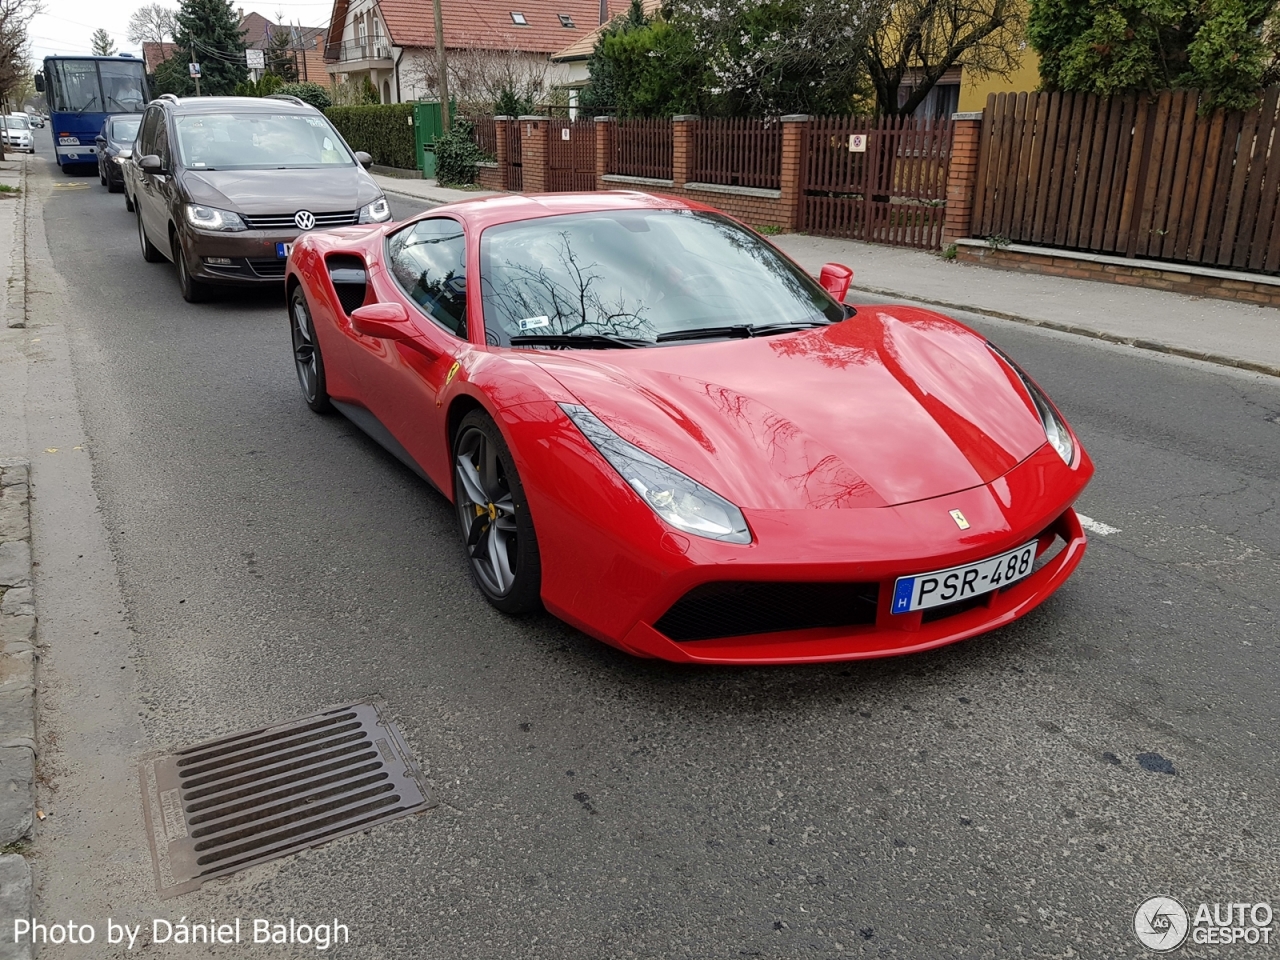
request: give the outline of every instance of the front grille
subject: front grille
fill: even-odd
[[[980,607],[988,605],[995,595],[995,591],[925,609],[922,614],[921,622],[925,624],[934,622]]]
[[[249,258],[247,262],[256,275],[263,278],[276,279],[281,279],[285,277],[287,263],[286,259],[270,258]]]
[[[288,723],[253,730],[179,750],[141,764],[144,809],[160,896],[166,897],[195,889],[207,880],[412,813],[434,805],[398,731],[376,703],[363,703],[326,710]]]
[[[876,583],[716,582],[696,586],[674,604],[653,626],[673,641],[687,641],[827,627],[843,627],[875,624],[879,587]]]
[[[298,229],[295,219],[296,212],[287,214],[248,216],[241,216],[250,229]],[[316,228],[352,225],[357,222],[357,211],[340,211],[342,212],[314,213]]]

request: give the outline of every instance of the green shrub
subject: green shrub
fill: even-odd
[[[436,177],[438,183],[444,185],[469,185],[476,181],[478,163],[485,157],[473,140],[474,123],[464,118],[456,118],[451,130],[435,141]]]
[[[325,113],[353,150],[368,152],[376,164],[403,169],[417,169],[417,164],[413,123],[413,104],[387,104],[383,105],[333,106],[326,109]]]
[[[235,88],[235,95],[250,97],[264,97],[280,91],[284,83],[283,79],[274,74],[266,73],[257,82],[250,79],[238,84]]]
[[[274,92],[280,94],[293,96],[321,110],[326,110],[332,105],[330,96],[324,87],[314,82],[298,82],[285,84]]]

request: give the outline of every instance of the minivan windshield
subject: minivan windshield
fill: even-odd
[[[550,344],[568,338],[595,338],[597,345],[643,346],[661,341],[751,335],[843,320],[847,313],[819,285],[752,232],[717,214],[676,210],[612,210],[541,218],[490,227],[480,236],[481,284],[486,338],[493,346]]]
[[[110,121],[109,138],[114,141],[121,142],[131,142],[136,139],[141,120],[141,115],[135,116],[126,116],[114,118]]]
[[[300,168],[355,164],[354,159],[327,120],[319,115],[246,113],[242,114],[199,114],[177,117],[176,128],[180,158],[183,166],[190,169],[228,170]]]

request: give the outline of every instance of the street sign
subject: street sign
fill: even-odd
[[[189,63],[189,76],[194,79],[199,79],[201,76],[201,68],[199,63]]]
[[[265,69],[265,55],[263,50],[254,48],[247,48],[245,51],[247,67],[253,69]]]
[[[866,152],[866,134],[849,134],[849,151],[852,153],[862,153]]]

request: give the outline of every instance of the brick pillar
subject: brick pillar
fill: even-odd
[[[518,135],[514,118],[507,116],[495,116],[496,159],[498,166],[498,172],[499,190],[510,190],[507,146],[508,138],[514,135]]]
[[[548,145],[550,117],[539,115],[527,115],[518,118],[519,134],[522,138],[523,193],[539,193],[548,191]]]
[[[613,138],[613,130],[612,117],[600,116],[595,118],[595,138],[596,189],[601,191],[611,189],[611,185],[602,179],[609,171],[609,166],[612,162]]]
[[[802,228],[803,208],[803,196],[806,172],[804,168],[806,151],[805,146],[810,116],[802,114],[782,116],[783,133],[781,167],[780,202],[783,222],[778,225],[788,232],[793,232]]]
[[[695,156],[694,138],[698,119],[697,115],[676,115],[672,119],[673,157],[672,171],[673,189],[681,189],[691,180]]]
[[[953,114],[953,133],[946,190],[946,206],[941,243],[944,248],[959,239],[970,237],[974,198],[978,169],[982,111]]]

